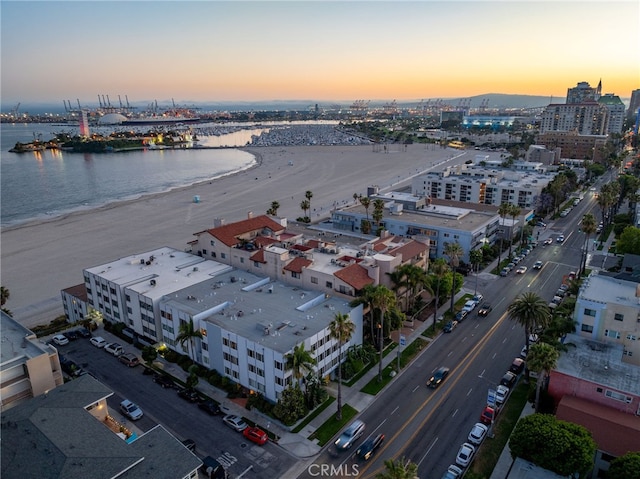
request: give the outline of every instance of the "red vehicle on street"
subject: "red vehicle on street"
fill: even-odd
[[[257,427],[248,427],[243,430],[243,436],[249,440],[259,445],[264,445],[268,440],[268,436],[266,432]]]

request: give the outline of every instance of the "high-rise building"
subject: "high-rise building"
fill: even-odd
[[[627,111],[627,117],[631,118],[635,118],[637,114],[640,107],[640,89],[636,89],[631,92],[631,96],[630,101],[629,108]]]
[[[605,106],[609,112],[606,133],[616,133],[618,134],[622,132],[625,115],[625,106],[621,99],[616,95],[608,93],[599,98],[598,103]]]
[[[89,137],[90,135],[89,125],[88,118],[88,114],[87,110],[82,110],[80,111],[79,122],[79,130],[80,136],[85,137]]]
[[[581,103],[589,101],[597,101],[601,95],[602,83],[601,80],[596,88],[592,88],[588,82],[580,82],[574,87],[568,89],[567,93],[566,104],[572,104]]]
[[[602,135],[607,134],[609,111],[606,105],[593,101],[590,101],[582,103],[562,104],[551,104],[546,107],[542,115],[540,133],[553,132],[565,132],[576,131],[581,135]]]

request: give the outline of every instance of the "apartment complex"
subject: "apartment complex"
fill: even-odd
[[[579,82],[575,87],[569,88],[567,91],[566,104],[580,104],[589,101],[591,102],[599,100],[602,90],[602,83],[600,79],[599,84],[595,87],[591,87],[588,82]]]
[[[53,347],[40,341],[33,332],[22,326],[4,312],[0,312],[0,328],[2,332],[2,346],[0,350],[0,395],[2,412],[19,404],[28,399],[42,395],[62,385],[64,381],[57,350]],[[3,444],[6,442],[3,431]]]
[[[36,397],[2,413],[1,474],[3,478],[51,478],[70,479],[77,478],[108,479],[116,477],[128,479],[140,479],[152,477],[158,479],[195,479],[202,461],[184,446],[179,440],[160,425],[156,426],[143,434],[126,436],[121,431],[115,418],[120,414],[110,414],[106,400],[114,393],[90,375],[83,375],[52,390],[47,394]]]
[[[605,106],[608,110],[608,122],[606,132],[608,134],[614,133],[619,135],[622,131],[625,118],[625,106],[619,96],[612,94],[606,94],[599,97],[598,103]]]
[[[513,167],[519,171],[509,170],[500,167],[500,162],[482,161],[482,165],[459,165],[448,167],[439,172],[432,172],[413,178],[411,188],[414,196],[436,199],[457,201],[465,203],[477,203],[498,206],[503,203],[513,204],[523,208],[533,208],[542,190],[554,177],[556,173],[546,173],[540,163],[520,162]]]
[[[566,104],[551,104],[546,107],[542,114],[540,126],[540,133],[555,132],[561,131],[564,132],[576,131],[581,135],[606,135],[609,122],[609,110],[606,105],[594,101],[589,102]]]
[[[563,158],[585,160],[596,162],[602,162],[605,158],[607,139],[607,135],[582,135],[575,131],[548,131],[537,136],[537,143],[557,153],[559,158]]]

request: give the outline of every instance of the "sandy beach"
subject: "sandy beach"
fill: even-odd
[[[247,148],[259,160],[254,168],[225,177],[160,194],[146,196],[136,200],[116,203],[93,210],[74,213],[63,217],[5,228],[1,234],[1,255],[2,285],[10,290],[10,298],[5,306],[12,311],[15,319],[29,328],[46,322],[63,313],[60,290],[83,282],[82,269],[163,246],[185,249],[195,233],[213,227],[214,218],[223,218],[227,223],[243,219],[251,212],[255,215],[264,214],[274,200],[280,203],[279,215],[294,220],[303,214],[300,205],[308,189],[312,192],[311,206],[312,220],[316,221],[328,216],[335,203],[339,207],[353,202],[353,193],[365,194],[368,186],[376,184],[383,191],[409,183],[409,178],[444,161],[459,162],[473,158],[473,153],[422,145],[392,145],[387,151],[374,151],[373,146],[310,146]],[[200,197],[200,203],[193,202],[196,195]]]

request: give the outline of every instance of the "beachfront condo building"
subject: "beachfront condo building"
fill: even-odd
[[[530,209],[535,208],[537,200],[542,191],[555,176],[556,172],[546,171],[542,163],[526,162],[519,162],[509,169],[501,168],[501,162],[497,160],[480,160],[478,164],[470,165],[465,164],[447,167],[440,171],[430,172],[413,178],[411,188],[413,196],[444,200],[492,205],[499,207],[503,203],[513,204],[523,209]]]
[[[1,408],[3,415],[6,410],[22,403],[31,398],[45,394],[64,383],[60,362],[56,348],[52,346],[41,342],[34,333],[26,328],[2,311],[0,315],[0,328],[2,332],[2,339],[0,371],[0,388]],[[3,444],[6,442],[3,432]]]
[[[546,107],[542,114],[540,126],[540,133],[554,132],[561,131],[565,132],[576,131],[581,135],[607,135],[609,120],[609,110],[606,105],[593,101],[571,104],[551,104]]]
[[[327,376],[338,366],[338,342],[330,337],[329,326],[337,313],[348,315],[356,328],[351,340],[342,346],[344,350],[362,343],[362,306],[351,308],[348,299],[284,283],[266,274],[258,275],[183,251],[164,247],[155,250],[122,258],[109,263],[83,270],[88,304],[100,312],[107,322],[124,324],[132,335],[148,344],[165,344],[170,348],[254,391],[260,391],[268,400],[277,401],[280,392],[292,383],[292,371],[286,367],[286,357],[297,346],[304,344],[306,350],[311,351],[317,362],[315,368],[318,375]],[[191,322],[203,336],[184,343],[177,341],[181,325]]]

